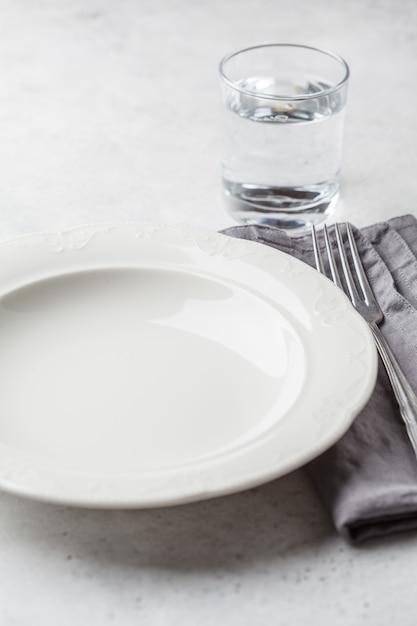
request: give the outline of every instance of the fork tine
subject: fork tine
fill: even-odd
[[[354,306],[358,305],[360,301],[360,297],[355,284],[349,264],[343,242],[340,224],[336,223],[335,226],[335,231],[337,244],[344,276],[351,300]]]
[[[343,288],[336,262],[334,255],[333,250],[330,243],[328,229],[325,224],[323,229],[324,233],[324,238],[327,255],[332,278],[333,282],[340,288]]]
[[[320,251],[316,229],[313,224],[311,227],[311,232],[313,247],[314,256],[316,268],[321,274],[325,274],[324,267],[322,261],[321,253]]]
[[[366,302],[369,303],[375,300],[373,292],[368,280],[362,264],[355,240],[352,228],[350,223],[348,223],[346,228],[353,261],[356,271],[359,284],[361,288]]]

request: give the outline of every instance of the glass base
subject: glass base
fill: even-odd
[[[246,224],[259,224],[271,226],[283,229],[289,234],[297,235],[310,229],[312,225],[319,225],[327,221],[332,214],[338,199],[339,186],[337,182],[301,187],[274,187],[232,183],[224,181],[225,200],[227,209],[231,216],[239,222]]]

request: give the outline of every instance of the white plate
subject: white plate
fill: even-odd
[[[308,462],[340,438],[370,395],[376,378],[376,353],[369,329],[334,285],[303,263],[266,246],[210,232],[153,224],[84,227],[63,233],[31,235],[0,246],[0,488],[48,501],[87,506],[144,507],[175,504],[233,492],[273,479]]]

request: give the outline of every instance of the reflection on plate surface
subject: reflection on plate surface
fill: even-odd
[[[133,226],[91,227],[60,234],[33,235],[2,246],[0,289],[0,360],[0,488],[47,500],[89,506],[151,506],[173,504],[236,491],[279,476],[313,458],[340,437],[368,398],[375,380],[376,366],[375,350],[367,326],[333,285],[310,268],[284,254],[252,242],[237,242],[223,235],[185,228],[146,224]]]

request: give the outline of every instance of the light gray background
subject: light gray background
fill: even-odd
[[[359,226],[406,212],[417,214],[417,3],[413,0],[212,0],[208,2],[177,0],[0,0],[0,240],[39,230],[57,230],[89,222],[161,220],[217,229],[234,224],[223,209],[220,186],[220,103],[217,67],[220,57],[233,49],[270,41],[302,43],[332,49],[346,58],[352,71],[346,127],[341,199],[336,218],[349,218]],[[229,497],[165,510],[118,512],[103,512],[55,507],[0,493],[0,625],[85,626],[149,624],[200,626],[273,624],[279,626],[343,625],[408,626],[415,623],[417,604],[411,573],[417,569],[417,535],[413,533],[373,542],[361,548],[351,548],[337,536],[302,470],[267,485]]]

